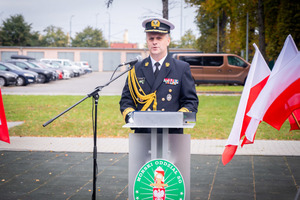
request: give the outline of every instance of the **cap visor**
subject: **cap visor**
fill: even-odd
[[[164,34],[169,33],[168,31],[158,30],[152,29],[154,30],[145,30],[145,32],[151,32],[162,33],[166,33]]]

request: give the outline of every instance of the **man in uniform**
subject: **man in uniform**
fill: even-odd
[[[129,72],[127,80],[123,89],[122,96],[120,102],[120,110],[127,124],[131,120],[132,112],[137,111],[168,111],[191,112],[197,112],[198,104],[198,99],[195,88],[194,81],[192,77],[189,64],[185,62],[175,59],[168,53],[168,47],[170,43],[170,30],[174,29],[174,25],[166,19],[156,18],[152,18],[144,21],[141,25],[145,28],[147,45],[151,55],[140,62],[136,63],[132,70]],[[151,129],[136,129],[135,133],[149,133]],[[183,129],[170,129],[169,133],[183,133]]]

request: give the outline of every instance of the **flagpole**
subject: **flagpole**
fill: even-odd
[[[300,125],[296,117],[292,111],[292,115],[294,119],[297,124],[299,129],[300,129]]]

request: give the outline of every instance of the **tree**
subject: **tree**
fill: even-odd
[[[300,3],[299,1],[289,0],[265,0],[265,25],[266,25],[265,29],[266,39],[266,51],[268,56],[270,60],[275,60],[279,54],[286,38],[290,33],[299,49],[300,45],[300,14],[299,16]]]
[[[169,3],[168,0],[162,0],[163,8],[162,12],[163,18],[168,19],[169,15],[168,17],[168,9],[169,11],[168,6]]]
[[[163,7],[162,12],[162,14],[163,18],[168,19],[169,15],[168,13],[169,9],[169,0],[162,0]],[[107,0],[105,4],[106,4],[106,5],[108,9],[110,5],[111,6],[113,2],[113,0]]]
[[[193,33],[191,29],[187,30],[185,34],[182,36],[180,41],[179,42],[178,48],[197,49],[196,48],[196,37]]]
[[[54,25],[51,25],[47,27],[46,28],[43,32],[47,33],[41,37],[41,44],[42,46],[55,47],[64,47],[68,46],[68,37],[62,30],[62,28],[53,26]]]
[[[259,45],[261,53],[264,58],[266,58],[266,51],[265,34],[265,23],[264,18],[265,20],[264,7],[263,0],[258,0],[258,22],[259,38]]]
[[[267,61],[269,60],[276,59],[288,34],[292,35],[298,47],[300,44],[300,17],[299,12],[300,2],[293,0],[242,0],[238,1],[226,0],[184,0],[191,5],[198,7],[198,14],[196,19],[201,35],[197,41],[199,50],[206,52],[216,51],[215,49],[217,38],[217,27],[219,27],[220,33],[220,51],[230,52],[239,54],[246,49],[246,35],[247,13],[249,17],[248,41],[249,51],[249,55],[254,53],[252,45],[254,43],[258,44],[261,51]],[[219,16],[219,24],[217,25],[218,18]]]
[[[0,35],[0,44],[3,46],[30,46],[33,38],[31,37],[34,36],[30,33],[31,29],[31,24],[26,23],[23,16],[19,14],[12,16],[5,21],[3,21],[3,27],[1,28]]]
[[[72,46],[77,47],[108,47],[108,45],[106,41],[104,40],[102,31],[98,29],[93,29],[92,27],[88,26],[81,32],[76,34],[75,38],[72,41]]]
[[[33,31],[31,34],[30,42],[30,46],[41,46],[41,42],[40,38],[41,36],[39,32],[37,31]]]

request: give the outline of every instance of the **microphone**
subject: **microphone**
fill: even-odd
[[[139,54],[138,56],[135,56],[137,57],[132,60],[127,62],[125,62],[118,66],[131,65],[133,65],[142,60],[142,58]]]
[[[139,54],[137,57],[132,60],[127,62],[125,62],[117,66],[114,71],[110,79],[111,81],[112,79],[113,78],[115,73],[119,67],[127,65],[130,65],[129,69],[131,70],[133,68],[132,64],[133,65],[142,60],[142,58]]]

